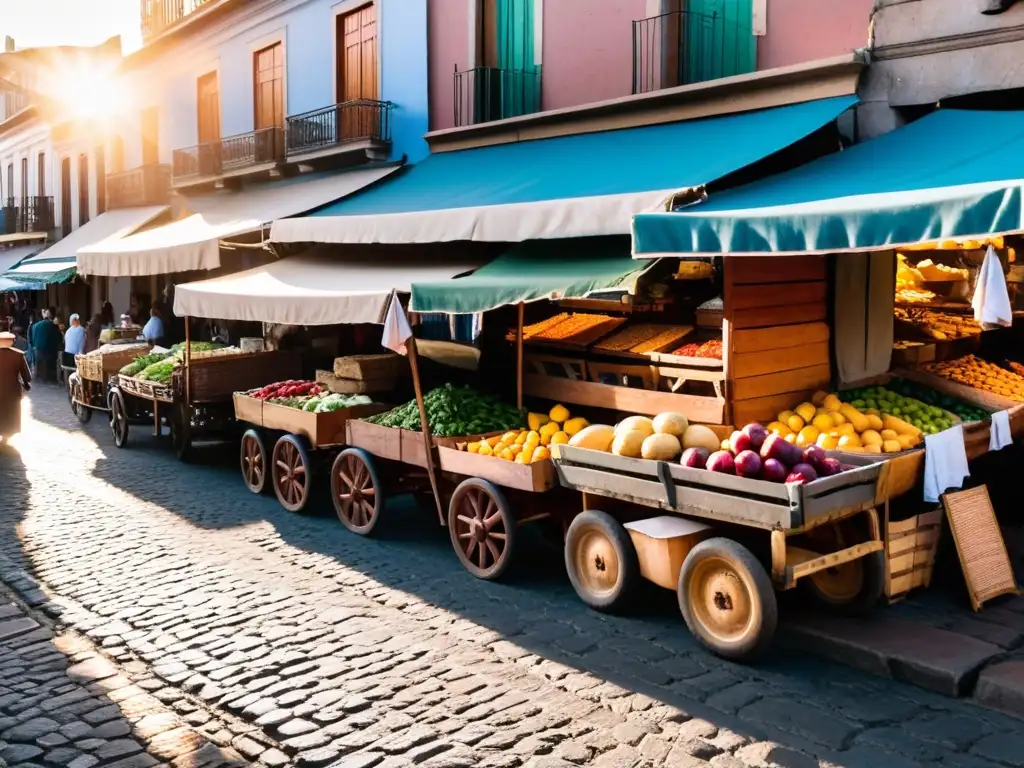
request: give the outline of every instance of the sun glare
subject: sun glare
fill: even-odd
[[[56,68],[47,78],[47,82],[41,84],[40,90],[53,101],[61,116],[75,120],[85,120],[101,123],[113,123],[119,113],[123,112],[125,104],[113,68],[108,66],[84,65],[78,61],[73,63],[68,62]]]

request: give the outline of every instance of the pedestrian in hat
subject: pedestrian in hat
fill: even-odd
[[[21,406],[22,390],[26,391],[30,389],[31,376],[24,353],[14,347],[15,335],[9,332],[0,333],[0,443],[6,442],[21,430]]]

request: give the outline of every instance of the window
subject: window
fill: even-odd
[[[28,158],[21,158],[20,168],[21,172],[20,187],[21,206],[23,210],[26,208],[28,199]]]
[[[379,99],[376,14],[374,5],[370,4],[359,9],[338,17],[336,30],[338,58],[337,67],[337,101],[341,103],[356,99]]]
[[[79,210],[78,225],[83,226],[89,222],[90,218],[90,197],[88,155],[83,153],[79,155],[78,176],[78,206]]]
[[[212,72],[197,78],[197,97],[198,139],[200,144],[215,142],[221,139],[219,89],[218,76],[217,72]]]
[[[155,165],[159,163],[159,107],[154,106],[143,110],[141,115],[143,160],[143,165]]]
[[[39,196],[46,196],[46,157],[45,152],[39,152],[37,159],[37,191]]]
[[[13,204],[14,192],[14,164],[9,162],[7,169],[7,177],[6,196],[9,201],[12,201],[8,204]]]
[[[116,174],[124,171],[124,146],[123,139],[120,135],[116,135],[111,139],[110,156],[111,173]]]
[[[61,220],[62,236],[66,236],[72,231],[72,199],[71,182],[72,178],[71,165],[71,159],[68,156],[61,161]]]
[[[541,99],[541,74],[539,40],[537,25],[540,3],[535,0],[480,0],[477,7],[476,52],[477,66],[471,73],[456,73],[457,107],[466,114],[456,121],[464,124],[503,119],[539,111]]]
[[[101,145],[96,147],[95,153],[97,188],[97,213],[102,215],[106,210],[106,187],[105,152],[104,147]]]

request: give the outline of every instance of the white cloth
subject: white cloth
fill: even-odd
[[[989,451],[994,451],[999,450],[1013,443],[1008,412],[1004,410],[993,413],[991,418]]]
[[[84,327],[80,326],[72,326],[65,332],[64,345],[65,353],[75,355],[83,354],[86,340],[86,333]]]
[[[143,337],[150,342],[156,341],[163,338],[164,334],[164,328],[162,320],[158,317],[152,315],[149,320],[143,328]]]
[[[937,434],[925,436],[925,446],[924,500],[928,502],[938,502],[940,495],[950,488],[961,488],[964,479],[970,476],[967,459],[962,425],[958,425]]]
[[[1013,317],[1011,305],[1005,277],[999,260],[993,247],[989,246],[978,277],[972,302],[975,320],[987,328],[1012,326]]]
[[[382,340],[383,346],[399,354],[407,354],[406,342],[412,335],[412,330],[405,313],[397,296],[393,293],[384,324]]]

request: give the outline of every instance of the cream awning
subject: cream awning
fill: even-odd
[[[463,256],[440,260],[422,255],[394,257],[369,256],[364,252],[357,256],[341,257],[337,248],[324,247],[299,256],[283,259],[265,266],[214,279],[176,286],[174,308],[175,315],[227,320],[267,322],[290,325],[327,325],[383,322],[392,292],[409,293],[412,283],[448,280],[481,266],[482,261]]]
[[[115,243],[106,243],[82,250],[78,257],[78,269],[81,274],[116,276],[139,276],[214,269],[220,266],[219,244],[221,240],[258,231],[276,219],[301,214],[345,197],[395,172],[399,166],[392,165],[331,174],[313,179],[298,179],[267,184],[224,195],[220,201],[214,198],[197,213],[162,227],[152,229]]]

